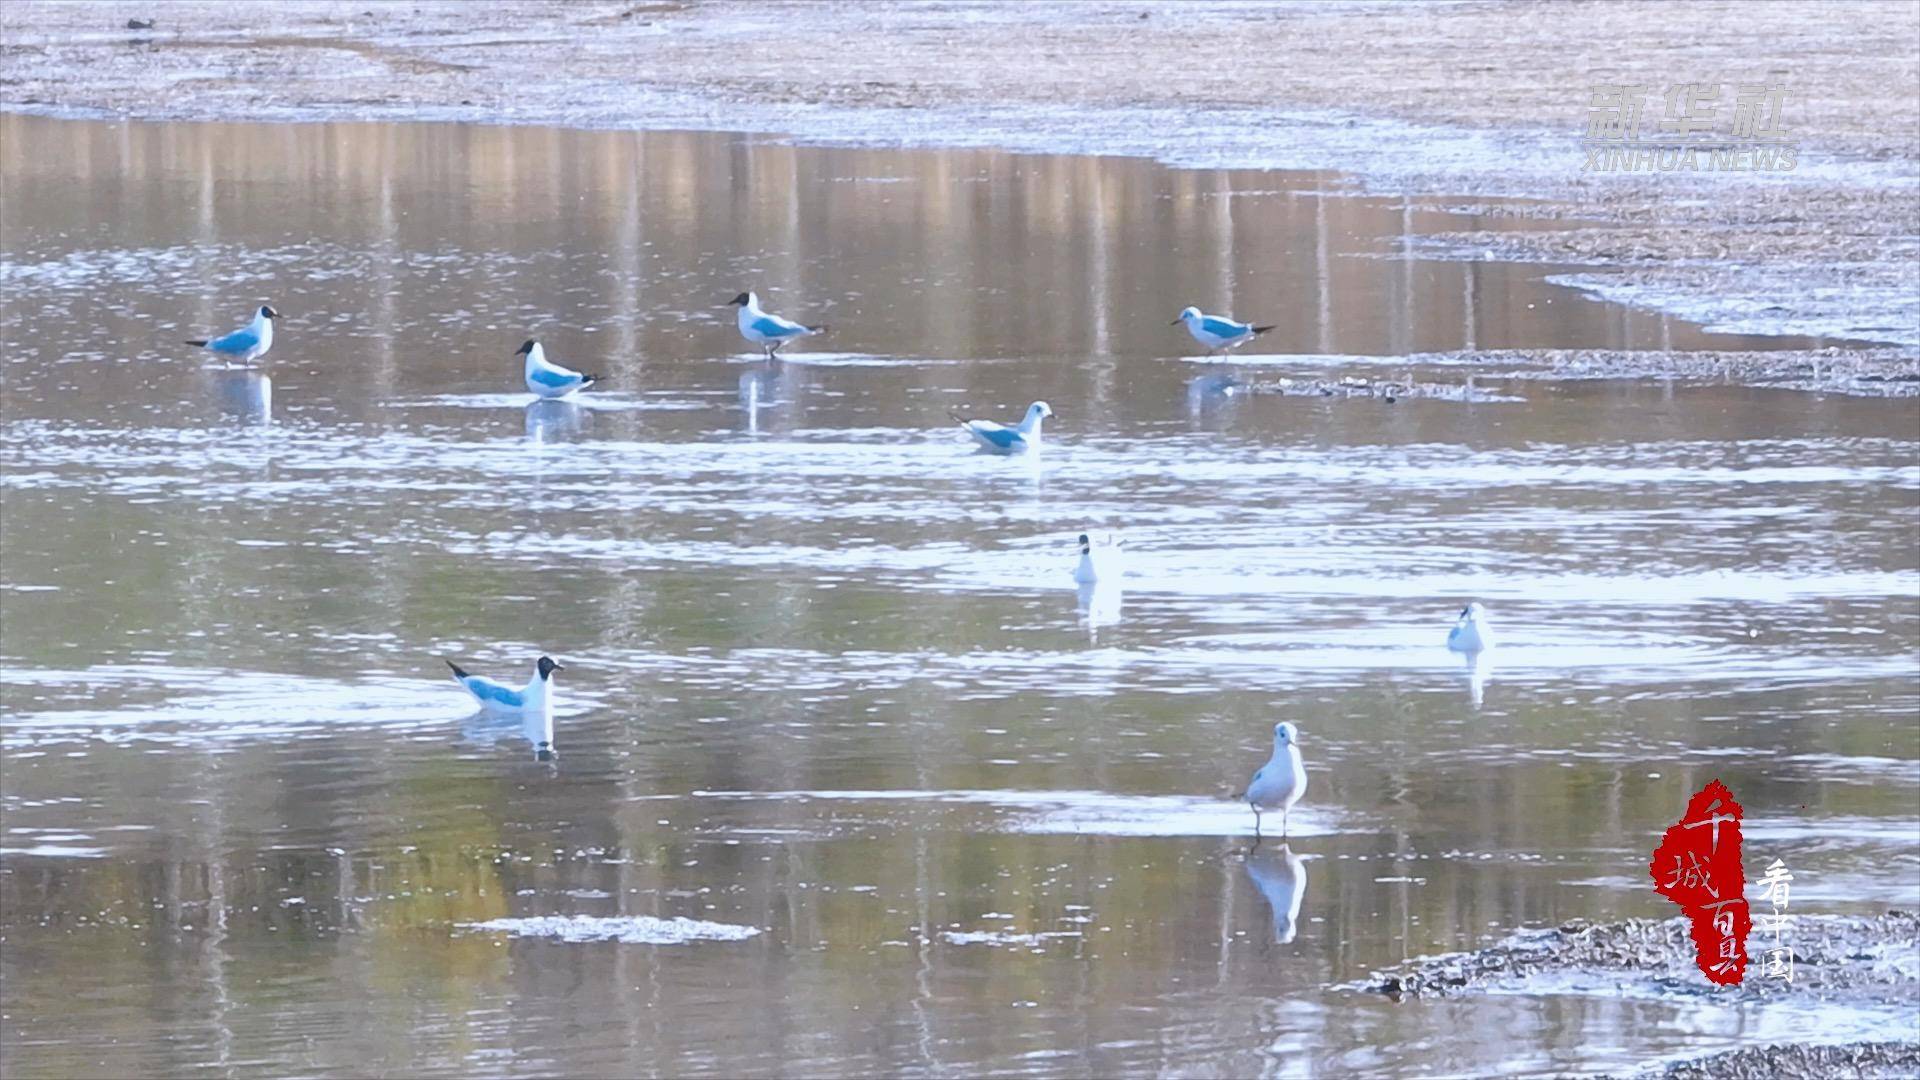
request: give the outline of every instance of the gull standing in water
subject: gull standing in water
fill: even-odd
[[[273,338],[273,321],[279,316],[272,307],[263,305],[256,312],[251,322],[246,326],[214,339],[186,340],[187,344],[200,347],[219,356],[228,363],[237,360],[242,363],[249,363],[269,352]]]
[[[978,419],[968,419],[950,410],[949,415],[976,439],[983,449],[997,453],[1009,454],[1039,449],[1041,443],[1042,421],[1054,415],[1049,405],[1043,401],[1037,401],[1030,406],[1023,420],[1015,427],[1008,427],[993,421]]]
[[[1081,584],[1092,584],[1098,581],[1116,579],[1121,576],[1120,560],[1122,541],[1110,534],[1104,535],[1097,544],[1088,534],[1083,533],[1078,536],[1079,560],[1073,572],[1074,581]]]
[[[524,373],[525,385],[530,392],[541,398],[560,398],[601,380],[601,376],[581,373],[549,361],[545,358],[543,348],[534,340],[528,339],[515,354],[525,356]]]
[[[1080,615],[1092,641],[1097,644],[1097,634],[1100,626],[1118,621],[1124,602],[1120,539],[1108,534],[1096,541],[1084,532],[1078,536],[1079,558],[1073,572]]]
[[[765,312],[760,308],[756,294],[750,291],[741,293],[729,302],[729,306],[738,306],[738,328],[743,337],[763,348],[767,359],[771,360],[781,347],[789,341],[801,337],[823,333],[829,328],[825,325],[808,326]]]
[[[484,677],[472,675],[450,661],[446,661],[456,681],[487,711],[521,716],[526,735],[535,745],[537,756],[544,760],[552,756],[553,702],[553,672],[566,670],[563,665],[544,655],[537,660],[535,674],[523,688],[515,689]]]
[[[1282,721],[1274,727],[1274,748],[1270,760],[1253,775],[1244,796],[1256,815],[1256,848],[1261,837],[1260,826],[1261,811],[1278,808],[1283,814],[1283,839],[1286,835],[1288,811],[1302,796],[1308,782],[1302,756],[1297,746],[1297,728],[1290,722]]]
[[[1184,324],[1193,338],[1207,348],[1210,356],[1219,351],[1232,348],[1274,329],[1274,325],[1256,325],[1239,322],[1228,317],[1207,315],[1196,307],[1188,306],[1169,325]]]
[[[1467,653],[1478,653],[1493,647],[1494,638],[1483,607],[1478,601],[1470,603],[1462,610],[1448,636],[1447,647],[1453,651]]]

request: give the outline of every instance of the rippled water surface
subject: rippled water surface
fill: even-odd
[[[1648,851],[1692,791],[1718,776],[1747,804],[1750,872],[1777,855],[1794,866],[1796,912],[1872,911],[1920,903],[1915,658],[1920,639],[1915,405],[1703,385],[1563,381],[1419,355],[1473,348],[1755,348],[1808,342],[1722,337],[1543,283],[1552,268],[1421,260],[1421,234],[1526,223],[1524,209],[1354,198],[1334,176],[1176,171],[1133,160],[799,149],[767,139],[418,125],[115,125],[0,117],[5,357],[0,892],[9,1074],[1267,1073],[1616,1067],[1794,1030],[1789,1014],[1576,994],[1400,1004],[1337,988],[1379,966],[1568,920],[1668,914],[1645,880]],[[518,682],[542,650],[564,659],[554,761],[537,762],[517,723],[472,715],[441,658]],[[1287,843],[1249,850],[1251,816],[1234,801],[1283,717],[1300,725],[1311,783]],[[774,366],[743,350],[724,300],[744,288],[832,332]],[[1204,366],[1171,317],[1188,302],[1281,324],[1243,363]],[[1012,418],[1038,397],[1058,411],[1040,456],[1011,460],[973,454],[948,409]],[[218,370],[178,340],[227,329],[264,301],[285,315],[260,371]],[[576,402],[527,405],[514,351],[525,337],[609,382]],[[1280,380],[1351,376],[1464,387],[1457,399],[1296,396]],[[1128,576],[1081,594],[1069,577],[1078,532],[1123,532]],[[1465,600],[1485,602],[1504,644],[1470,668],[1442,646]]]

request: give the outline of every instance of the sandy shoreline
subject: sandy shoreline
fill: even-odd
[[[1068,5],[556,2],[521,0],[490,4],[321,0],[282,6],[264,0],[76,3],[18,0],[0,7],[0,88],[7,109],[66,115],[215,119],[410,119],[761,131],[821,144],[997,146],[1019,151],[1141,155],[1184,166],[1337,169],[1374,192],[1537,197],[1567,205],[1559,227],[1497,237],[1503,257],[1583,265],[1581,287],[1731,332],[1802,334],[1920,346],[1920,2],[1831,5],[1816,3],[1566,3],[1508,0],[1441,5],[1191,3],[1169,7],[1113,1]],[[1726,82],[1722,115],[1732,112],[1732,83],[1775,80],[1794,90],[1782,117],[1799,162],[1794,172],[1582,173],[1591,87],[1600,82],[1648,83],[1652,111],[1671,82]],[[1457,257],[1483,252],[1491,237],[1461,234]]]

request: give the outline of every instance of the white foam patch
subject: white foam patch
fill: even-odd
[[[907,791],[847,790],[754,793],[695,791],[696,797],[778,801],[828,800],[888,804],[939,803],[985,805],[1010,811],[995,827],[1002,832],[1033,835],[1090,835],[1151,837],[1218,836],[1252,835],[1253,815],[1245,804],[1216,798],[1188,796],[1130,796],[1088,791],[1021,792],[1015,791]],[[1327,835],[1336,831],[1319,819],[1325,813],[1296,809],[1287,822],[1290,835]],[[1279,822],[1276,812],[1265,815],[1277,834]]]
[[[1042,947],[1048,939],[1077,938],[1084,936],[1076,931],[1068,931],[1033,933],[1021,933],[1005,931],[944,931],[941,936],[947,943],[955,945],[983,945],[1006,947],[1013,946],[1031,948]]]
[[[1211,357],[1203,354],[1188,355],[1175,358],[1180,362],[1208,366],[1281,367],[1319,370],[1359,366],[1388,366],[1397,368],[1463,366],[1473,365],[1476,361],[1467,354],[1370,355],[1348,354],[1284,354],[1229,353]]]
[[[1239,836],[1253,833],[1253,814],[1245,804],[1201,797],[1130,797],[1087,792],[1064,793],[1072,798],[1009,819],[1002,825],[1003,831],[1041,835],[1088,835],[1154,837],[1202,836]],[[1292,836],[1323,835],[1332,830],[1311,824],[1311,813],[1296,811],[1289,816],[1288,831]],[[1278,825],[1277,814],[1267,814],[1268,825]]]
[[[559,409],[576,408],[586,411],[690,411],[708,408],[708,403],[681,399],[641,399],[610,393],[587,391],[559,399],[546,399],[523,393],[447,394],[388,402],[388,408],[444,407],[523,410],[533,405],[550,403]]]
[[[106,849],[49,844],[39,844],[29,847],[0,847],[0,856],[27,856],[49,858],[103,858],[107,856]]]
[[[479,923],[462,923],[463,928],[481,931],[502,932],[517,937],[539,938],[571,943],[612,942],[632,944],[670,945],[706,941],[737,941],[749,939],[762,933],[761,928],[678,917],[666,919],[647,916],[605,917],[574,915],[495,919]]]
[[[775,363],[797,366],[826,367],[865,367],[876,368],[895,367],[910,368],[915,367],[972,365],[1005,361],[946,358],[906,357],[857,353],[813,352],[782,352],[775,357]],[[763,353],[738,353],[728,358],[730,362],[762,364],[766,362]]]
[[[449,724],[472,712],[474,702],[449,681],[380,676],[351,681],[276,673],[134,665],[103,665],[76,671],[9,668],[6,680],[11,687],[35,687],[79,703],[89,689],[137,695],[136,699],[112,708],[53,708],[10,716],[0,731],[0,744],[10,750],[47,743],[96,740],[117,743],[140,741],[187,745],[295,737],[350,728],[419,729]]]

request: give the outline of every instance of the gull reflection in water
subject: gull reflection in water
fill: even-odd
[[[264,426],[272,424],[272,380],[263,370],[237,370],[218,370],[209,372],[215,383],[217,401],[222,411],[238,418],[243,424]]]
[[[1203,414],[1221,409],[1234,403],[1245,391],[1244,384],[1236,377],[1230,374],[1213,373],[1194,376],[1187,383],[1187,404],[1190,418],[1198,420]]]
[[[1493,673],[1494,665],[1490,650],[1480,650],[1462,654],[1465,675],[1469,690],[1471,704],[1476,710],[1482,707],[1486,683]]]
[[[739,401],[746,415],[747,433],[758,434],[760,410],[771,402],[775,394],[774,377],[769,371],[752,370],[742,374],[739,379]]]
[[[1111,625],[1119,621],[1124,601],[1124,591],[1119,579],[1103,579],[1095,581],[1079,583],[1076,588],[1080,621],[1088,630],[1090,640],[1097,640],[1098,629],[1102,626]]]
[[[525,414],[525,433],[528,440],[538,443],[549,443],[565,441],[578,437],[584,429],[586,410],[575,402],[563,399],[537,399],[527,406]]]
[[[783,362],[773,367],[758,366],[741,374],[738,381],[738,399],[746,420],[746,433],[759,434],[762,412],[770,412],[775,406],[792,404],[796,394],[804,393],[805,385],[796,376],[794,367]]]
[[[1295,940],[1299,916],[1307,885],[1307,870],[1303,859],[1291,852],[1289,845],[1283,842],[1277,848],[1269,845],[1250,854],[1245,864],[1247,874],[1271,909],[1275,944],[1288,944]]]
[[[474,742],[493,743],[512,738],[525,739],[532,747],[536,761],[553,761],[557,755],[554,743],[552,718],[538,711],[523,716],[481,709],[468,716],[462,723],[462,736]]]

